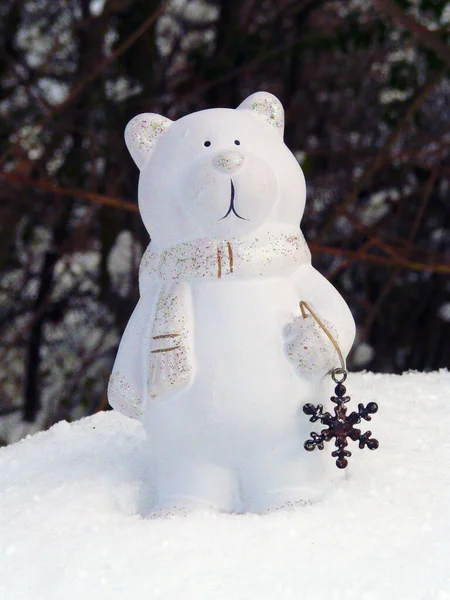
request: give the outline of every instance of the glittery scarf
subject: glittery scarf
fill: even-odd
[[[297,266],[310,263],[310,252],[301,232],[297,228],[294,233],[261,233],[252,238],[223,241],[200,239],[179,244],[159,254],[153,253],[150,245],[142,258],[140,269],[141,282],[149,275],[156,276],[162,284],[155,311],[150,349],[150,359],[147,383],[149,397],[154,398],[166,397],[190,381],[194,369],[193,350],[193,318],[192,301],[189,281],[199,278],[239,278],[248,279],[256,277],[289,275]]]

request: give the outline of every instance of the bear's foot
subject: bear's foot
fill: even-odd
[[[210,463],[187,459],[175,461],[170,465],[166,462],[157,469],[157,504],[152,511],[152,515],[162,516],[183,515],[198,511],[231,512],[235,511],[237,495],[235,475],[228,469]]]
[[[276,511],[289,510],[310,506],[322,499],[323,495],[318,489],[310,488],[288,488],[260,494],[256,497],[249,499],[248,506],[248,511],[263,514],[272,513]]]
[[[206,512],[225,512],[219,506],[211,502],[192,496],[181,496],[183,497],[170,498],[160,502],[153,507],[148,517],[151,519],[178,517],[185,517],[193,513]]]

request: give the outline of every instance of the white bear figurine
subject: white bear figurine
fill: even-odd
[[[344,355],[350,350],[355,334],[354,321],[344,300],[328,281],[312,267],[310,253],[299,227],[305,204],[305,180],[299,164],[283,142],[284,110],[276,96],[260,91],[247,98],[237,109],[207,109],[173,121],[155,114],[140,114],[129,123],[125,132],[127,146],[140,171],[139,204],[143,221],[152,238],[140,266],[140,300],[123,335],[108,388],[109,402],[116,409],[143,422],[151,446],[158,500],[155,511],[189,510],[204,506],[225,512],[262,511],[315,500],[323,494],[327,478],[320,453],[307,453],[303,446],[312,428],[301,406],[316,399],[328,370],[340,366],[336,350],[312,317],[302,318],[298,302],[305,300],[322,319],[338,341]]]

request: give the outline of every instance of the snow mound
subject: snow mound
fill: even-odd
[[[262,515],[225,515],[208,512],[157,520],[144,518],[152,503],[152,489],[146,473],[145,436],[139,424],[114,412],[102,413],[71,424],[61,422],[45,433],[40,433],[0,450],[0,596],[3,600],[107,600],[111,599],[130,600],[276,600],[331,599],[386,600],[450,600],[450,372],[429,374],[412,373],[401,376],[365,374],[350,375],[348,389],[355,402],[377,401],[381,409],[369,426],[381,443],[378,452],[354,450],[347,472],[336,472],[333,490],[323,503]]]

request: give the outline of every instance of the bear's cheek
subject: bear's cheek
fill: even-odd
[[[212,221],[216,222],[228,210],[231,194],[231,182],[229,177],[224,177],[209,165],[204,165],[191,170],[182,178],[181,185],[181,204],[183,209],[190,217],[207,222]]]
[[[279,194],[277,178],[272,170],[267,167],[263,169],[247,169],[233,178],[235,193],[234,205],[239,214],[250,221],[255,225],[259,225],[266,220],[274,207],[277,203]]]

